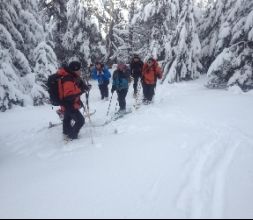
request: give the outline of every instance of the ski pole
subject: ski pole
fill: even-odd
[[[86,104],[88,112],[90,111],[89,104],[89,92],[87,92],[86,95]]]
[[[118,110],[119,102],[117,100],[115,108],[115,114],[116,114]]]
[[[94,144],[94,140],[92,128],[92,123],[90,114],[89,101],[89,92],[87,92],[86,95],[86,113],[88,117],[91,128],[90,126],[90,135],[92,143],[93,144]]]
[[[112,96],[111,96],[108,108],[107,115],[106,116],[108,117],[110,112],[112,101],[114,93],[112,93]]]
[[[141,84],[142,83],[138,81],[137,94],[135,98],[135,106],[134,106],[136,110],[137,110],[140,104],[140,99],[141,93],[140,95],[141,91],[141,86],[142,88]]]

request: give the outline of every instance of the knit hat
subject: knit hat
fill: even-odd
[[[70,63],[69,66],[69,70],[73,72],[79,71],[81,68],[81,63],[77,61],[74,61]]]
[[[150,57],[148,60],[148,63],[150,61],[154,62],[155,61],[154,58]]]

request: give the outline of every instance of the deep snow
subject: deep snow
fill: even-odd
[[[235,89],[229,91],[215,90],[209,90],[204,87],[205,79],[201,79],[193,82],[159,86],[157,92],[155,104],[148,106],[143,106],[133,113],[103,128],[91,128],[87,121],[87,126],[81,130],[81,139],[65,145],[63,141],[60,127],[47,129],[49,121],[58,122],[55,112],[50,106],[19,108],[0,114],[0,218],[188,218],[253,218],[253,121],[252,117],[253,103],[253,93],[243,93]],[[97,114],[91,119],[94,125],[104,123],[108,103],[99,100],[98,88],[94,84],[91,100],[91,109],[97,109]],[[128,106],[133,106],[132,90],[128,97]],[[114,97],[111,114],[114,110],[116,98]],[[91,131],[93,135],[95,143],[91,144]]]

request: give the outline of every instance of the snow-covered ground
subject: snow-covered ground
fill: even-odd
[[[48,121],[59,122],[55,112],[50,106],[18,108],[5,113],[0,113],[0,218],[188,218],[253,218],[253,93],[244,94],[236,90],[226,91],[208,90],[203,86],[205,78],[194,82],[160,86],[157,91],[155,104],[148,106],[144,106],[123,118],[103,128],[99,127],[91,128],[88,123],[82,130],[80,139],[66,145],[63,141],[60,127],[47,129]],[[100,101],[97,86],[94,86],[91,99],[91,108],[97,110],[97,114],[92,118],[93,125],[104,123],[108,103]],[[134,102],[131,91],[128,97],[128,106],[132,106]],[[115,110],[115,97],[111,113]],[[94,144],[91,143],[91,133],[94,137]]]

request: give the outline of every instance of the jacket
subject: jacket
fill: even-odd
[[[136,62],[133,60],[130,66],[131,68],[131,74],[134,78],[141,77],[142,75],[142,71],[144,63],[140,60],[139,62]]]
[[[92,72],[92,77],[93,79],[98,81],[99,85],[102,85],[106,83],[109,84],[110,78],[111,78],[111,74],[109,70],[106,68],[104,68],[100,71],[98,71],[95,67]]]
[[[58,69],[58,73],[61,77],[61,79],[59,82],[59,87],[58,85],[60,99],[62,100],[63,105],[66,110],[77,110],[81,108],[83,104],[82,103],[80,98],[83,93],[89,89],[86,84],[82,81],[80,77],[63,68],[59,70]]]
[[[155,62],[150,68],[147,63],[145,63],[143,68],[142,75],[143,83],[147,84],[148,85],[155,85],[157,83],[157,79],[162,79],[163,75],[163,72],[157,61],[155,61]]]
[[[113,85],[112,90],[115,91],[115,90],[120,91],[127,89],[128,91],[130,79],[130,73],[129,69],[125,69],[124,71],[116,70],[113,75]]]

